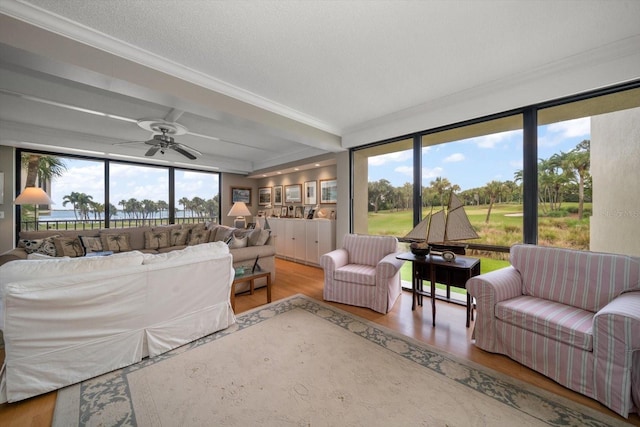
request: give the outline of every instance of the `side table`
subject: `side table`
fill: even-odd
[[[248,272],[241,275],[236,275],[232,283],[231,292],[231,302],[232,308],[235,312],[235,286],[237,283],[248,282],[250,283],[250,294],[253,295],[254,293],[254,284],[255,280],[261,278],[265,277],[267,282],[267,301],[269,304],[272,300],[271,291],[271,276],[270,272],[258,272],[254,273]]]
[[[432,323],[435,327],[436,311],[436,293],[435,289],[436,281],[447,286],[447,300],[450,295],[449,289],[451,286],[466,289],[466,281],[470,278],[480,274],[480,259],[463,256],[458,256],[452,261],[445,261],[441,256],[432,254],[420,257],[409,252],[397,255],[396,258],[412,263],[412,310],[415,310],[416,304],[422,305],[422,296],[429,296],[431,299],[432,311]],[[466,327],[470,327],[470,320],[472,317],[472,303],[470,295],[467,292],[466,311]],[[422,284],[423,280],[430,280],[430,292],[424,292]]]

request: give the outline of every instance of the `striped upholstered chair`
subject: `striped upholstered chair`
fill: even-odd
[[[630,412],[640,412],[640,258],[630,256],[527,245],[514,245],[510,251],[511,266],[472,278],[467,283],[467,289],[477,302],[477,318],[475,326],[475,345],[487,351],[504,354],[573,390],[595,399],[626,418]]]
[[[392,307],[401,292],[400,268],[404,262],[395,258],[397,250],[398,242],[394,236],[376,236],[348,234],[344,238],[343,247],[323,255],[319,261],[324,270],[324,281],[323,298],[328,301],[369,308],[380,313],[387,313]]]

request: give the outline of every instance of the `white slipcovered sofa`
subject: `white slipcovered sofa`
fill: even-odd
[[[230,305],[230,293],[234,272],[228,246],[222,242],[214,242],[161,254],[144,254],[138,251],[125,252],[111,256],[14,261],[0,267],[0,327],[3,331],[6,355],[0,378],[0,402],[13,402],[53,390],[136,363],[146,356],[155,356],[231,325],[236,321]]]
[[[505,355],[573,390],[595,399],[624,417],[640,409],[640,258],[622,255],[529,245],[514,245],[510,250],[511,266],[478,276],[467,281],[467,290],[477,300],[477,318],[475,326],[475,345],[484,350]]]

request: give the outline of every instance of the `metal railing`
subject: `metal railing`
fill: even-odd
[[[40,218],[37,222],[34,220],[21,221],[21,231],[36,230],[36,225],[38,230],[89,230],[106,228],[106,224],[104,219],[88,220],[49,220]],[[128,218],[124,219],[109,219],[109,228],[126,228],[144,226],[156,226],[169,225],[169,218]],[[209,222],[218,223],[218,217],[176,217],[174,224],[189,224],[203,222]]]

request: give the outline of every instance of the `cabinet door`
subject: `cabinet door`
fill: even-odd
[[[291,226],[293,230],[292,234],[293,236],[293,253],[291,257],[297,260],[304,261],[306,257],[305,232],[305,220],[301,219],[290,219]]]
[[[271,233],[277,237],[275,241],[276,245],[276,254],[283,257],[285,250],[285,246],[286,240],[284,230],[284,223],[282,219],[276,218],[269,218],[269,224],[271,228]]]
[[[335,249],[335,221],[331,220],[316,220],[318,229],[318,263],[320,257],[324,254],[329,252]]]
[[[284,256],[290,258],[294,258],[295,253],[295,249],[294,245],[295,241],[294,228],[293,220],[287,219],[282,219],[284,231],[283,236],[284,234],[284,248],[283,252]]]
[[[318,221],[314,220],[307,220],[305,226],[306,233],[305,237],[306,249],[306,262],[315,264],[319,264],[319,244],[318,225]]]

